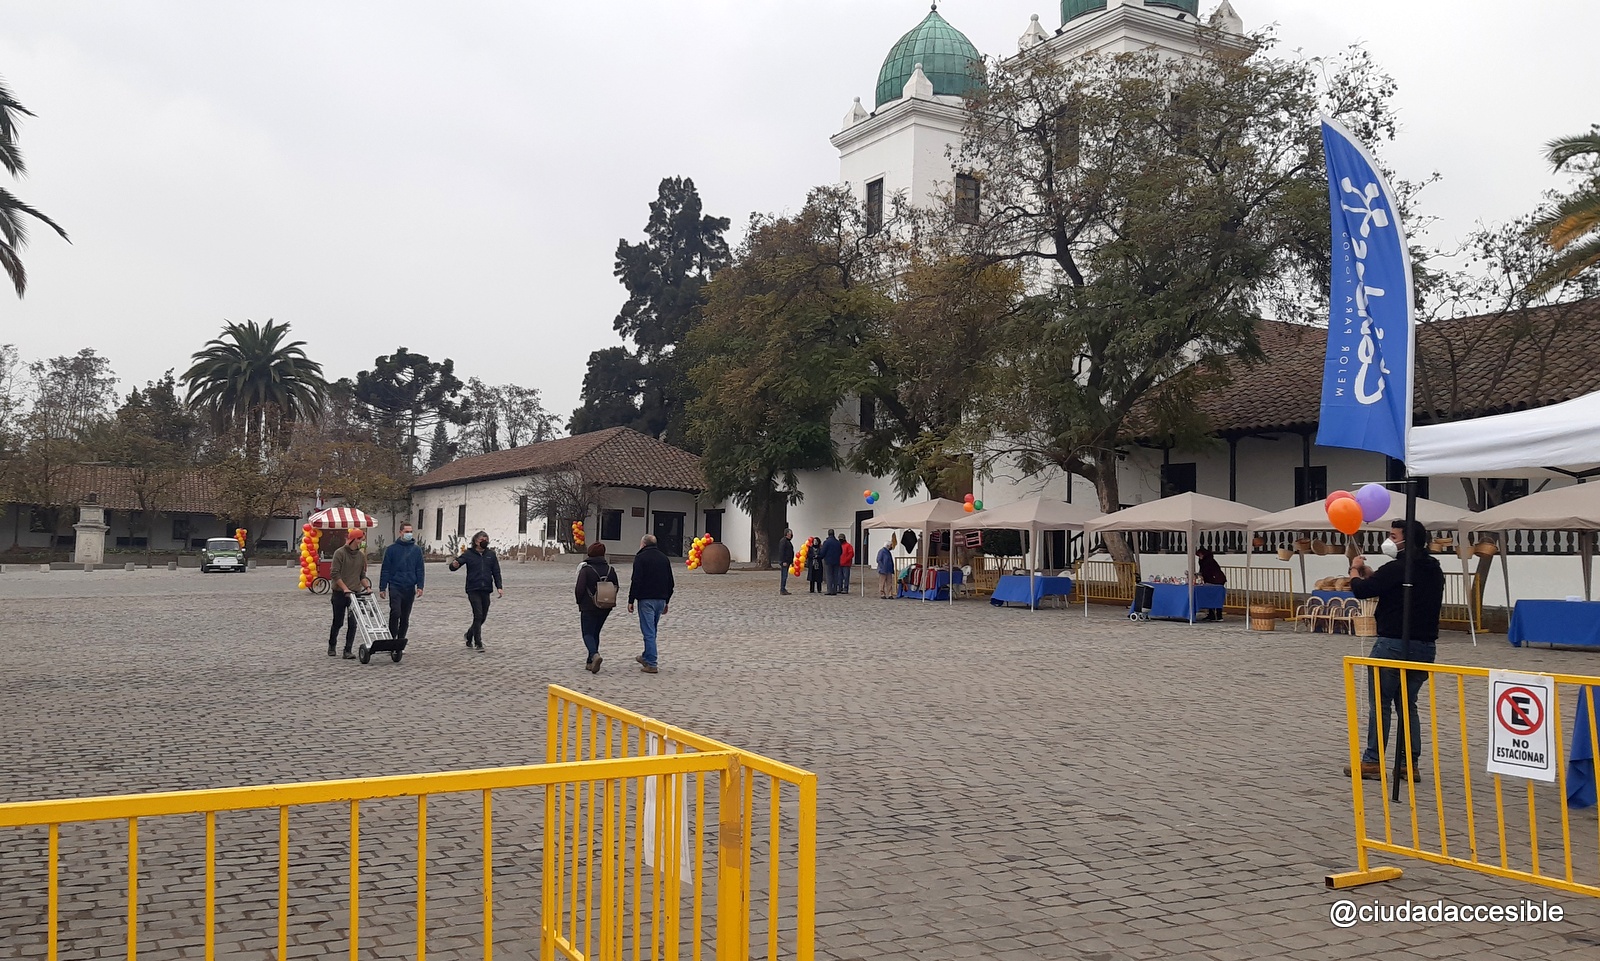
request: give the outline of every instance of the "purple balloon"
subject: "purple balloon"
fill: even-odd
[[[1391,493],[1383,484],[1366,484],[1352,495],[1361,508],[1364,522],[1369,523],[1377,521],[1391,508]]]

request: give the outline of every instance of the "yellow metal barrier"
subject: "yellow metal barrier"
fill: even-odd
[[[1272,606],[1283,618],[1292,615],[1294,609],[1293,594],[1293,571],[1287,567],[1243,567],[1227,566],[1222,568],[1227,579],[1225,591],[1225,610],[1234,613],[1245,613],[1247,605]]]
[[[1445,590],[1440,615],[1441,623],[1467,627],[1470,620],[1472,626],[1482,627],[1482,606],[1473,575],[1445,571]]]
[[[657,722],[632,723],[639,715],[552,686],[548,754],[562,759],[539,765],[455,772],[178,792],[0,804],[0,825],[9,863],[27,853],[38,830],[42,870],[28,870],[39,892],[8,878],[4,905],[14,918],[36,906],[37,916],[18,927],[43,933],[40,956],[56,961],[63,947],[63,897],[83,897],[85,864],[126,851],[125,957],[135,961],[142,936],[170,950],[182,937],[160,929],[166,920],[184,928],[199,922],[203,937],[185,956],[225,957],[230,946],[218,944],[218,827],[242,836],[265,828],[258,814],[276,811],[272,834],[253,859],[244,843],[224,855],[229,895],[250,909],[227,928],[228,937],[267,943],[272,934],[254,929],[273,904],[277,958],[329,956],[327,938],[311,929],[303,951],[292,923],[307,913],[313,930],[333,919],[317,900],[315,912],[294,912],[292,904],[309,896],[293,891],[291,855],[316,842],[290,842],[291,811],[300,825],[332,834],[348,868],[345,941],[352,961],[362,954],[362,803],[393,821],[397,802],[415,799],[404,820],[414,827],[414,892],[398,891],[393,871],[405,858],[379,838],[383,877],[367,879],[377,908],[414,893],[415,958],[425,961],[430,931],[429,863],[447,859],[475,879],[473,901],[456,914],[476,915],[484,959],[493,958],[496,933],[496,872],[523,865],[526,846],[505,839],[520,823],[539,833],[543,863],[537,921],[543,959],[679,958],[683,938],[681,905],[692,903],[689,956],[699,960],[703,933],[715,934],[712,957],[745,961],[750,955],[751,790],[755,772],[798,786],[789,903],[768,905],[768,958],[775,959],[779,925],[787,912],[794,935],[791,957],[811,961],[814,953],[815,776]],[[148,824],[182,842],[190,836],[182,830],[196,815],[204,818],[203,865],[141,865],[141,828]],[[68,917],[68,950],[106,954],[103,920],[75,911]],[[203,892],[185,911],[148,910],[152,901],[196,881]],[[658,750],[647,737],[638,752],[609,737],[629,727],[691,750]],[[516,899],[512,930],[529,928],[533,909],[528,889],[513,889],[498,900]],[[441,796],[450,816],[430,849],[430,799]],[[301,883],[323,891],[332,880],[316,866],[299,866]],[[463,893],[456,876],[433,888],[434,905]],[[347,832],[328,818],[325,805],[347,806]],[[95,822],[124,822],[126,832],[108,837]],[[480,844],[470,855],[458,843],[475,827]],[[703,885],[711,878],[718,886],[708,919]],[[778,837],[779,798],[772,794],[772,839]],[[457,955],[464,939],[448,928],[446,945]],[[543,805],[529,805],[523,788],[541,790]],[[579,712],[586,712],[594,725],[585,741]],[[770,879],[776,892],[780,858],[772,857]],[[67,886],[62,885],[63,860],[71,861]],[[20,954],[29,948],[20,941],[7,947]]]
[[[1090,602],[1123,605],[1132,605],[1138,581],[1138,566],[1130,562],[1119,562],[1108,560],[1080,560],[1073,570],[1073,593],[1068,601],[1072,603],[1083,603],[1086,594]]]
[[[1591,755],[1600,758],[1600,727],[1596,727],[1593,694],[1600,689],[1600,677],[1551,674],[1553,696],[1542,721],[1553,725],[1556,780],[1551,784],[1487,773],[1489,726],[1492,722],[1487,669],[1356,657],[1344,658],[1344,679],[1356,842],[1356,870],[1327,876],[1328,888],[1346,888],[1401,877],[1401,868],[1371,865],[1371,852],[1399,855],[1591,896],[1600,896],[1600,806],[1579,816],[1568,808],[1568,748],[1561,705],[1577,695],[1573,688],[1590,688],[1578,724],[1587,723]],[[1366,685],[1378,669],[1400,670],[1398,715],[1390,725],[1396,752],[1414,735],[1404,700],[1407,679],[1422,671],[1429,676],[1418,698],[1419,725],[1423,728],[1417,772],[1406,772],[1399,802],[1392,801],[1394,769],[1389,744],[1380,744],[1380,779],[1363,781],[1359,761],[1366,742]],[[1381,826],[1376,834],[1369,823],[1368,806],[1375,802],[1381,809]],[[1559,823],[1559,858],[1549,852],[1552,823]],[[1492,784],[1492,795],[1482,787],[1484,779]]]
[[[720,792],[708,795],[700,777],[634,799],[642,820],[649,820],[658,853],[652,869],[662,888],[682,896],[664,898],[666,958],[677,958],[681,939],[689,941],[690,957],[699,961],[704,937],[701,861],[679,862],[672,854],[675,841],[684,850],[697,851],[710,823],[716,826],[718,856],[716,886],[719,924],[714,945],[717,959],[747,959],[754,935],[750,926],[755,904],[765,900],[763,938],[766,958],[794,957],[807,961],[814,956],[816,777],[811,773],[752,753],[738,752],[733,777],[722,779]],[[623,709],[553,684],[549,689],[547,761],[569,763],[609,757],[722,755],[732,750],[721,742]],[[576,862],[565,863],[560,845],[546,849],[545,878],[576,883]],[[587,956],[567,950],[578,934],[575,915],[563,914],[557,920],[554,945],[570,959]],[[546,819],[565,825],[568,820],[560,791]],[[694,879],[690,895],[679,892],[675,882],[689,875]],[[793,925],[785,929],[783,904],[793,899]],[[648,846],[632,851],[636,870],[649,852]],[[634,871],[635,899],[641,896],[638,885],[645,872]],[[738,928],[724,923],[724,917],[740,919]],[[687,910],[688,931],[680,926]],[[722,908],[738,906],[725,916]]]

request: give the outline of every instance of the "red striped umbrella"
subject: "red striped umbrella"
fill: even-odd
[[[346,507],[336,507],[323,510],[311,516],[308,523],[314,528],[321,530],[346,530],[354,528],[371,528],[377,525],[376,519],[358,509]]]

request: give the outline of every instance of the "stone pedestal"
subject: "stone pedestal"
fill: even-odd
[[[106,534],[109,528],[104,521],[104,508],[94,503],[85,503],[79,507],[79,522],[73,526],[77,534],[75,544],[74,563],[86,565],[97,565],[104,562]]]

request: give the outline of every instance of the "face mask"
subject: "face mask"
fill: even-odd
[[[481,550],[485,549],[488,545],[488,541],[484,539],[480,539],[476,544],[477,548]]]
[[[1382,552],[1388,557],[1393,558],[1397,557],[1400,549],[1396,542],[1391,539],[1386,539],[1382,545]]]
[[[405,532],[399,535],[399,538],[402,542],[409,543],[414,540],[414,534],[411,532]]]

